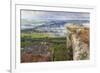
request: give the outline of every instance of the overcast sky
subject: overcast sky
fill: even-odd
[[[25,10],[21,10],[21,19],[34,20],[38,20],[36,19],[41,20],[89,20],[90,16],[89,17],[89,13],[77,12],[61,12],[47,11],[39,11]]]

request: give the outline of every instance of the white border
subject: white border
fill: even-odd
[[[12,46],[11,53],[12,53],[11,58],[11,70],[12,72],[23,71],[33,71],[53,69],[60,69],[73,68],[77,68],[75,67],[79,68],[80,66],[82,67],[86,67],[94,65],[95,62],[94,55],[95,48],[94,43],[94,38],[95,32],[94,34],[95,16],[95,9],[93,8],[75,7],[77,8],[70,6],[63,6],[65,7],[61,6],[62,7],[58,6],[47,6],[43,5],[45,6],[35,5],[27,5],[19,4],[15,4],[15,7],[12,7],[12,23],[11,21],[12,27],[11,26],[12,30],[12,44],[11,48]],[[20,9],[35,10],[39,10],[54,11],[63,11],[78,12],[89,12],[90,14],[90,43],[91,41],[90,46],[90,60],[80,61],[70,61],[54,62],[50,62],[34,63],[30,63],[24,64],[26,63],[22,64],[20,62]]]

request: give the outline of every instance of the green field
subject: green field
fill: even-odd
[[[72,56],[71,58],[70,55],[71,50],[66,48],[67,47],[66,44],[66,37],[49,37],[49,35],[45,33],[30,33],[32,34],[28,33],[21,33],[21,48],[30,47],[30,46],[39,45],[44,45],[48,46],[50,51],[53,52],[53,57],[52,55],[51,61],[59,61],[72,60]],[[43,49],[42,47],[41,49]]]

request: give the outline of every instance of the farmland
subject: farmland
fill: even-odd
[[[47,61],[62,61],[67,60],[71,60],[73,59],[69,57],[68,53],[70,53],[70,49],[69,51],[66,47],[66,37],[49,37],[49,35],[45,33],[46,34],[42,33],[31,33],[33,34],[26,33],[22,33],[21,36],[21,48],[25,48],[21,50],[22,57],[21,61],[22,59],[22,62],[32,62],[36,61],[34,62]],[[38,58],[39,57],[33,58],[33,56],[40,56],[38,57],[44,56],[44,58],[47,54],[47,58],[46,56],[47,59],[43,60],[45,59],[43,58],[36,60],[34,60]],[[28,54],[29,57],[31,55],[30,59],[28,61],[23,58],[26,58],[22,56],[26,56],[24,55]],[[48,54],[49,52],[49,56]]]

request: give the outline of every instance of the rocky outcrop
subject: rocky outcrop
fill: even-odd
[[[67,48],[74,50],[73,51],[73,60],[84,60],[89,59],[89,27],[82,25],[70,24],[72,25],[68,25],[67,28]]]

